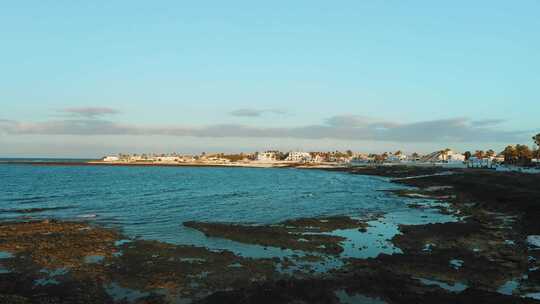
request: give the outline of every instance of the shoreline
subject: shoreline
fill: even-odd
[[[84,162],[78,161],[69,162],[65,161],[23,161],[17,160],[15,161],[0,161],[0,165],[24,165],[47,166],[99,166],[122,167],[216,167],[239,168],[292,168],[315,169],[346,169],[347,167],[342,165],[324,164],[287,163],[286,162],[272,163],[259,163],[255,162],[251,163],[204,163],[200,162],[180,163],[166,163],[144,162],[133,163],[123,162],[113,162],[91,161]]]
[[[190,162],[181,163],[155,162],[106,162],[98,160],[92,161],[66,161],[0,160],[0,165],[22,165],[45,166],[91,166],[114,167],[197,167],[220,168],[285,168],[308,169],[317,169],[331,171],[340,171],[357,174],[385,176],[387,174],[393,175],[387,177],[397,177],[395,168],[407,168],[401,171],[405,174],[410,171],[427,172],[437,172],[446,171],[451,172],[474,171],[496,171],[512,173],[512,172],[534,174],[540,174],[540,169],[536,168],[509,167],[505,167],[501,169],[489,168],[475,168],[448,166],[436,163],[430,164],[425,163],[413,164],[390,163],[386,164],[368,164],[364,166],[351,166],[347,164],[339,163],[310,163],[288,162],[242,162],[220,163]]]
[[[399,227],[400,233],[389,240],[404,253],[385,254],[365,259],[351,258],[340,268],[321,276],[315,275],[284,277],[271,270],[276,261],[263,259],[243,259],[224,252],[226,259],[201,247],[175,246],[155,241],[130,241],[132,245],[116,246],[114,242],[123,238],[100,226],[89,228],[85,224],[51,221],[17,224],[39,233],[33,238],[13,236],[15,242],[22,242],[22,246],[12,248],[25,248],[43,263],[51,263],[50,255],[77,265],[73,271],[83,278],[120,281],[128,287],[150,293],[135,303],[169,303],[170,301],[150,292],[153,288],[106,270],[108,262],[121,268],[137,269],[134,274],[144,274],[146,280],[160,282],[157,286],[182,287],[173,280],[186,280],[179,274],[162,273],[161,266],[170,264],[175,273],[189,269],[194,276],[199,271],[216,272],[216,276],[200,279],[197,284],[211,283],[212,292],[195,303],[234,303],[237,298],[245,299],[244,303],[264,303],[265,299],[278,303],[292,301],[337,304],[336,292],[342,290],[342,297],[359,295],[392,303],[470,303],[489,302],[538,303],[533,299],[524,297],[540,291],[540,252],[530,248],[529,236],[540,234],[540,224],[534,224],[540,209],[535,203],[540,201],[540,191],[537,187],[540,177],[515,173],[480,170],[451,170],[452,174],[439,174],[450,170],[442,168],[388,167],[318,169],[389,178],[390,182],[407,185],[412,189],[392,191],[392,195],[422,199],[431,199],[448,203],[462,217],[462,221],[437,224],[403,225]],[[223,239],[262,244],[283,244],[305,249],[307,245],[302,238],[289,239],[287,231],[273,225],[257,226],[255,238],[252,226],[240,225],[217,225],[210,223],[191,223],[187,225]],[[303,234],[316,226],[313,221],[318,220],[333,230],[338,222],[313,218],[286,222],[284,226]],[[79,263],[81,251],[63,252],[66,242],[84,251],[105,256],[105,264],[88,265]],[[6,288],[7,280],[15,280],[13,275],[3,275],[0,270],[0,287],[18,296],[24,296],[26,291]],[[45,252],[39,244],[50,232],[55,232],[55,240]],[[177,257],[196,262],[202,255],[206,262],[172,264],[168,259]],[[98,285],[92,287],[83,281],[77,281],[85,288],[97,288],[101,297],[92,303],[104,303],[105,296]],[[62,292],[47,285],[36,291],[63,296]],[[339,244],[340,239],[317,239],[315,244]],[[14,256],[24,269],[30,269],[21,255]],[[235,276],[247,281],[239,285],[229,283]],[[515,286],[507,290],[498,290],[513,280]],[[241,269],[228,268],[226,263],[243,265]],[[0,230],[5,225],[9,234],[11,223],[0,223]],[[351,223],[349,227],[362,228],[364,224]],[[408,208],[423,208],[411,203]],[[137,265],[142,260],[152,264]],[[93,231],[89,237],[84,231]],[[0,233],[0,239],[5,237],[6,233]],[[22,286],[28,286],[28,282],[21,282]],[[316,256],[305,256],[312,260]],[[232,271],[233,277],[226,276]]]

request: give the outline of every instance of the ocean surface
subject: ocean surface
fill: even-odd
[[[24,220],[34,218],[49,218],[91,221],[98,224],[121,229],[127,236],[158,240],[178,244],[203,245],[212,248],[233,250],[248,255],[253,246],[244,245],[221,239],[208,239],[202,233],[182,226],[183,221],[204,221],[266,224],[279,222],[291,218],[334,215],[363,216],[382,212],[386,214],[393,227],[380,227],[397,234],[396,225],[400,223],[422,223],[428,221],[445,221],[450,219],[434,212],[420,211],[406,207],[409,200],[383,191],[403,187],[389,182],[386,178],[356,175],[340,172],[298,169],[179,167],[53,166],[0,164],[0,220]],[[388,223],[378,222],[375,226]]]

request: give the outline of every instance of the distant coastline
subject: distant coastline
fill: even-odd
[[[112,161],[81,159],[49,159],[45,158],[27,159],[18,158],[14,159],[4,158],[0,160],[0,165],[18,165],[41,166],[93,166],[116,167],[197,167],[220,168],[286,168],[307,169],[340,170],[353,171],[362,169],[399,167],[408,168],[441,168],[449,170],[460,169],[490,169],[496,171],[513,171],[525,173],[540,173],[540,169],[536,168],[525,168],[517,166],[512,166],[500,165],[493,167],[469,167],[464,164],[457,166],[451,163],[405,162],[407,163],[362,163],[358,164],[348,163],[338,163],[334,162],[326,163],[314,163],[282,161],[266,162],[257,161],[215,162],[198,161],[178,162],[166,162],[144,161],[131,162],[121,161]]]
[[[0,159],[0,164],[48,166],[95,166],[128,167],[221,167],[244,168],[329,168],[343,168],[346,166],[335,164],[315,164],[295,163],[275,162],[277,163],[242,162],[220,163],[190,162],[178,163],[156,162],[106,162],[99,160],[71,160],[67,159],[57,160],[52,159],[48,160],[38,159]]]

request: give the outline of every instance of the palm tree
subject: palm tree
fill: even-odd
[[[517,151],[515,147],[511,145],[510,145],[506,147],[502,153],[504,155],[505,163],[510,164],[514,164],[516,161],[518,157],[518,155]]]
[[[480,150],[477,150],[474,155],[475,157],[479,159],[483,159],[486,155],[484,151]]]
[[[540,148],[536,149],[533,151],[533,158],[538,159],[540,159]]]
[[[537,148],[533,150],[533,158],[540,159],[540,133],[539,133],[532,137],[533,140],[537,146]]]
[[[521,165],[525,165],[530,164],[533,154],[532,152],[527,145],[516,145],[516,149],[519,162]]]
[[[532,138],[537,146],[537,148],[533,150],[533,158],[538,159],[536,160],[540,159],[540,133],[538,133]]]
[[[540,133],[538,134],[534,136],[533,135],[533,139],[537,146],[539,146],[540,149]]]

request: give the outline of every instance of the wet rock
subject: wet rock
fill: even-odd
[[[244,243],[306,251],[317,252],[336,255],[344,251],[340,244],[345,238],[322,232],[328,232],[339,229],[357,228],[363,230],[368,226],[365,221],[357,220],[343,216],[337,217],[315,218],[308,219],[304,218],[286,221],[275,225],[247,225],[220,223],[185,222],[184,226],[199,230],[207,236],[224,238]]]
[[[270,259],[251,259],[239,257],[228,251],[211,251],[203,247],[174,245],[155,241],[138,240],[121,246],[123,254],[119,257],[113,258],[109,261],[110,266],[106,268],[112,280],[123,286],[139,290],[150,290],[165,289],[172,293],[177,293],[187,296],[192,296],[204,291],[208,292],[227,288],[240,287],[251,282],[268,280],[278,275],[275,271],[275,261]],[[235,264],[239,267],[229,267]]]
[[[43,268],[58,268],[62,267],[77,268],[81,267],[84,263],[84,258],[89,255],[102,256],[111,256],[115,250],[114,242],[119,239],[119,233],[111,229],[99,228],[94,228],[84,223],[50,221],[40,221],[9,223],[0,223],[0,251],[6,251],[22,255],[28,255],[32,261]]]

